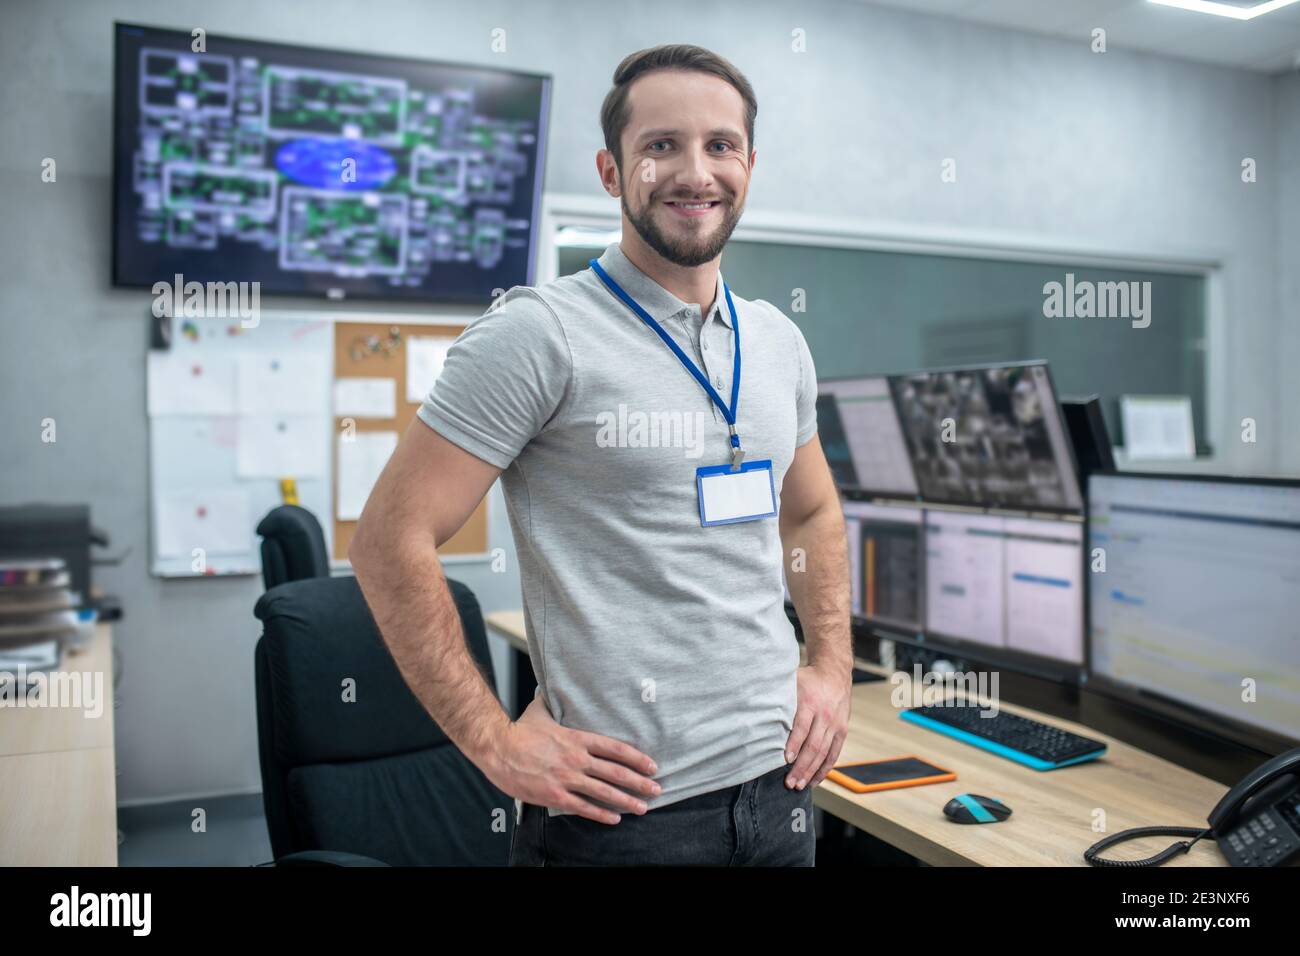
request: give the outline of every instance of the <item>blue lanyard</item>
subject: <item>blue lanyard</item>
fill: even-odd
[[[588,264],[608,288],[658,335],[705,390],[713,402],[723,414],[729,426],[731,443],[733,450],[732,470],[738,469],[744,457],[736,427],[736,418],[741,370],[740,330],[737,315],[729,289],[723,281],[723,291],[732,320],[734,335],[734,365],[730,408],[725,404],[707,378],[656,319],[647,312],[620,286],[608,275],[594,257]]]

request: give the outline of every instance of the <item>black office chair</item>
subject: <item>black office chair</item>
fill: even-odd
[[[261,549],[264,584],[267,590],[286,582],[317,577],[328,577],[330,573],[329,560],[323,532],[319,522],[310,511],[295,505],[282,505],[269,512],[257,526],[257,533],[263,537]]]
[[[507,865],[515,801],[497,788],[452,744],[411,692],[381,638],[355,577],[324,577],[285,583],[264,593],[254,610],[264,629],[255,651],[257,718],[264,805],[272,849],[279,865],[292,864]],[[490,686],[495,686],[482,614],[473,592],[459,582],[447,581],[458,608],[468,647]]]

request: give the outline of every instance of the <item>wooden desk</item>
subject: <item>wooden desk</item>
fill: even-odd
[[[485,618],[485,622],[488,628],[505,638],[512,648],[527,655],[528,651],[528,644],[524,620],[524,611],[499,611],[488,614]]]
[[[1000,708],[1106,742],[1109,748],[1101,759],[1042,773],[901,719],[891,698],[897,687],[889,680],[855,685],[849,733],[840,756],[840,763],[914,754],[958,773],[955,782],[858,795],[831,781],[823,781],[814,795],[815,805],[932,865],[1056,866],[1085,864],[1082,851],[1108,834],[1143,825],[1205,826],[1208,813],[1226,791],[1227,787],[1077,723],[1001,702]],[[1002,824],[958,825],[942,814],[943,805],[959,793],[974,793],[998,798],[1013,810]],[[1148,857],[1179,838],[1155,837],[1128,842],[1106,854],[1118,860]],[[1227,861],[1207,839],[1165,865],[1225,866]],[[1105,833],[1092,830],[1097,810],[1105,813]],[[883,674],[879,667],[859,665]]]
[[[91,643],[77,653],[66,653],[59,666],[62,673],[80,672],[99,682],[99,715],[89,717],[84,707],[0,707],[0,866],[117,866],[117,847],[112,648],[111,626],[99,623]]]
[[[1144,825],[1201,826],[1227,787],[1079,724],[1004,703],[1002,709],[1107,742],[1107,754],[1099,760],[1042,773],[902,720],[891,699],[896,686],[888,680],[855,685],[849,733],[840,755],[840,763],[913,754],[955,771],[959,778],[955,782],[858,795],[831,781],[822,781],[814,794],[815,806],[931,865],[1047,866],[1084,865],[1083,851],[1109,833]],[[949,799],[964,792],[999,798],[1013,810],[1011,817],[998,824],[960,825],[949,821],[941,811]],[[522,611],[488,614],[486,624],[517,648],[527,650]],[[1228,864],[1208,838],[1164,865],[1223,866]],[[1152,855],[1178,838],[1155,837],[1131,841],[1109,851],[1109,858],[1136,859]],[[1105,832],[1092,831],[1096,810],[1105,812]],[[858,666],[884,675],[878,666],[858,661]]]
[[[537,685],[528,651],[523,611],[505,611],[488,614],[484,621],[490,630],[502,636],[516,653],[514,663],[514,677],[512,685],[511,717],[517,719],[534,699]]]

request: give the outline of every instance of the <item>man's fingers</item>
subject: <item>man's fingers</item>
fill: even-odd
[[[555,808],[601,823],[612,825],[619,823],[621,818],[618,814],[600,807],[572,794],[565,799]]]
[[[791,734],[787,743],[785,753],[787,763],[794,763],[804,744],[813,722],[813,716],[811,708],[801,705],[797,707]]]
[[[597,758],[593,758],[589,773],[617,786],[649,796],[657,796],[661,791],[660,785],[651,779],[639,774],[622,764]]]
[[[845,734],[835,734],[820,767],[814,777],[810,782],[810,786],[814,787],[824,780],[837,761],[845,738]]]
[[[643,753],[630,745],[611,737],[583,731],[576,731],[581,742],[591,754],[617,761],[637,772],[648,776],[657,773],[658,769],[653,760]]]
[[[816,718],[792,769],[786,778],[790,786],[798,788],[801,782],[806,783],[812,778],[814,771],[822,764],[829,741],[830,726],[825,720]]]
[[[640,815],[648,809],[645,802],[634,796],[626,793],[592,776],[583,775],[577,782],[565,786],[570,793],[579,792],[624,811]]]

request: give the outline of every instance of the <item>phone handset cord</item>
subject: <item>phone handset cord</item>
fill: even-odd
[[[1151,826],[1128,829],[1108,837],[1094,844],[1084,852],[1084,858],[1090,865],[1106,867],[1141,867],[1161,865],[1176,855],[1188,852],[1194,844],[1212,832],[1210,828]],[[1098,854],[1109,847],[1121,842],[1147,836],[1191,836],[1195,838],[1190,841],[1178,841],[1154,856],[1139,860],[1114,860],[1100,858]]]

